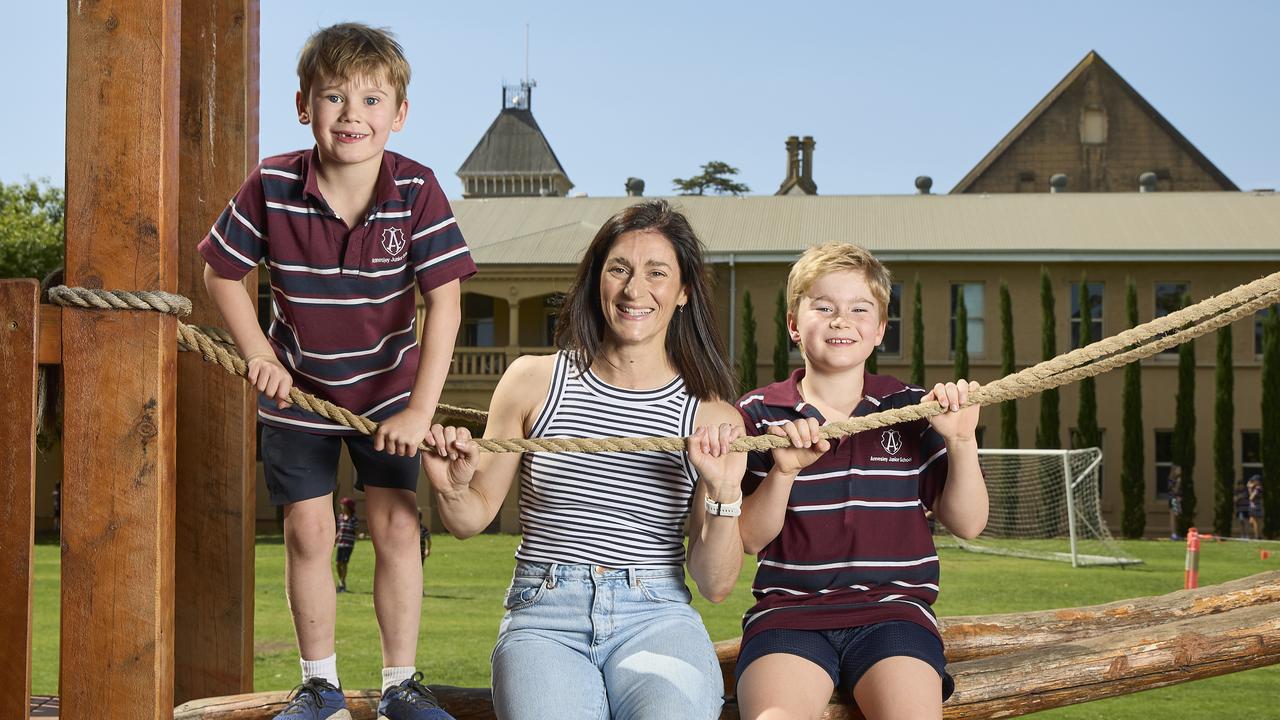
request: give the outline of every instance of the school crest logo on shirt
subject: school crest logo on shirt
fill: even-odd
[[[894,429],[887,429],[881,433],[881,444],[885,451],[890,455],[896,455],[900,450],[902,446],[902,441],[900,433]]]
[[[404,250],[405,244],[404,234],[402,229],[398,227],[390,227],[384,229],[382,233],[381,246],[393,257],[398,255]]]

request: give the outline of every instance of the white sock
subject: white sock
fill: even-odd
[[[412,666],[403,666],[401,667],[384,667],[382,670],[382,692],[393,686],[399,685],[403,681],[413,677],[416,672],[416,667]]]
[[[335,686],[340,688],[336,664],[336,653],[326,658],[315,660],[300,659],[302,674],[302,679],[304,683],[310,679],[318,677],[323,679]]]

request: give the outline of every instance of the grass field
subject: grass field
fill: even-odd
[[[1181,589],[1185,546],[1167,541],[1133,541],[1123,543],[1126,550],[1146,562],[1136,567],[1074,569],[1064,564],[942,550],[942,593],[937,608],[940,615],[988,614],[1087,605]],[[428,561],[419,665],[429,682],[463,686],[489,685],[488,659],[502,614],[501,601],[513,563],[515,536],[487,535],[460,542],[446,536],[437,538]],[[1280,685],[1280,666],[1275,666],[1038,714],[1035,718],[1083,720],[1096,718],[1146,720],[1153,718],[1280,718],[1275,699]],[[258,537],[255,602],[255,689],[288,689],[299,681],[297,657],[283,591],[283,548],[278,537]],[[343,684],[349,687],[377,687],[380,655],[371,594],[373,547],[364,540],[353,554],[348,584],[352,591],[338,596],[338,655]],[[36,556],[33,691],[37,694],[57,694],[59,558],[57,545],[39,545]],[[1211,584],[1280,568],[1280,559],[1260,560],[1257,546],[1247,543],[1204,543],[1201,554],[1201,584]],[[740,635],[740,614],[750,603],[750,563],[733,596],[719,605],[695,600],[714,641]]]

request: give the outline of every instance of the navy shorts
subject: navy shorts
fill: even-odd
[[[890,657],[905,656],[920,659],[934,668],[942,679],[942,700],[946,700],[954,692],[954,679],[947,673],[942,643],[937,636],[917,624],[907,621],[890,621],[865,626],[830,630],[810,630],[776,629],[762,631],[751,638],[740,648],[735,674],[738,680],[752,661],[769,654],[784,653],[799,656],[816,664],[826,671],[836,688],[844,688],[851,692],[861,678],[876,662]]]
[[[352,552],[354,548],[351,546],[337,546],[336,561],[338,563],[345,564],[349,563]]]
[[[263,424],[260,445],[266,483],[272,505],[285,505],[330,494],[336,490],[337,468],[342,445],[345,440],[356,471],[355,489],[360,490],[370,486],[405,489],[416,492],[419,473],[419,458],[393,455],[373,450],[373,438],[361,435],[348,436],[312,434]]]

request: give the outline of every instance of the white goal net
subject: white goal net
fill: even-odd
[[[940,546],[957,546],[967,551],[1069,562],[1074,566],[1138,564],[1142,561],[1125,552],[1113,539],[1101,515],[1099,475],[1103,453],[1097,447],[1074,450],[979,450],[979,457],[990,499],[989,521],[984,532],[973,541],[953,537],[938,523]]]

